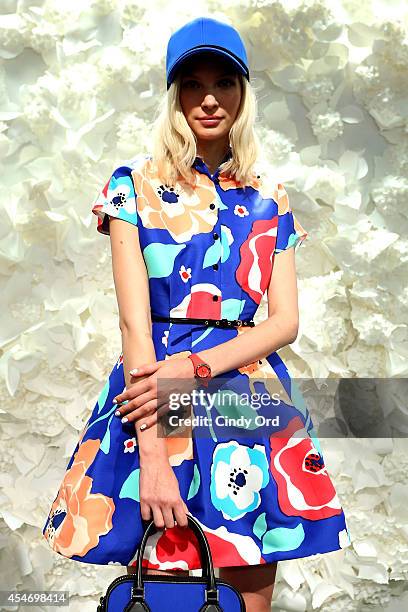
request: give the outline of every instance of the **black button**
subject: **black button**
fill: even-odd
[[[213,301],[218,301],[218,296],[217,295],[213,295]]]
[[[214,232],[213,235],[213,237],[215,240],[219,238],[219,237],[218,233]]]
[[[210,206],[211,209],[214,209],[215,208],[215,204],[213,203],[211,203]]]
[[[213,266],[212,266],[214,270],[218,270],[218,264],[213,264]]]

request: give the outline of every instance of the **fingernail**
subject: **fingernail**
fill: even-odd
[[[133,369],[128,372],[132,375],[136,373],[137,373],[138,369],[136,368]]]
[[[121,414],[119,410],[118,409],[115,413],[115,416],[120,416],[120,414]]]
[[[116,404],[117,402],[117,400],[115,399],[113,399],[113,404]]]
[[[128,422],[128,418],[127,417],[123,417],[121,421],[123,423],[124,423]]]
[[[140,426],[140,430],[142,430],[146,429],[147,425],[148,424],[143,424]]]

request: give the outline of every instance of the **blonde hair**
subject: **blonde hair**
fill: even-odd
[[[197,155],[196,138],[185,117],[179,99],[182,74],[179,73],[160,103],[158,114],[152,125],[153,145],[153,162],[156,166],[157,172],[163,184],[174,187],[176,182],[181,176],[188,184],[195,185],[196,175],[191,168]],[[232,157],[220,166],[220,171],[225,173],[239,182],[241,187],[248,186],[254,175],[253,166],[256,162],[260,151],[259,139],[255,131],[255,126],[258,111],[256,95],[252,87],[245,77],[237,73],[241,82],[242,92],[241,101],[236,118],[229,132],[229,142],[231,147]]]

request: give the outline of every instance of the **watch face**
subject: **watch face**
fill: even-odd
[[[201,378],[205,378],[209,376],[210,376],[211,371],[208,365],[204,364],[200,364],[197,368],[196,372],[199,377]]]

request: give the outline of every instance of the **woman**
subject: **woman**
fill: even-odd
[[[44,529],[44,536],[55,551],[74,560],[100,564],[117,563],[131,567],[143,532],[142,520],[153,520],[160,530],[149,538],[143,561],[148,573],[184,573],[202,566],[194,535],[187,529],[187,511],[198,520],[207,535],[215,567],[220,567],[220,577],[238,587],[250,612],[270,611],[277,561],[336,550],[350,544],[344,514],[329,477],[307,408],[292,404],[290,376],[276,351],[296,339],[298,327],[298,304],[294,248],[308,235],[291,212],[284,186],[255,169],[260,149],[254,132],[256,101],[250,85],[245,46],[233,27],[205,18],[192,21],[172,35],[167,48],[167,80],[168,94],[155,126],[154,155],[141,155],[116,168],[93,206],[100,233],[109,234],[123,350],[81,435]],[[277,416],[278,427],[254,425],[254,411],[248,404],[226,410],[220,403],[210,409],[204,399],[194,407],[194,416],[212,415],[202,429],[186,426],[184,436],[164,436],[162,427],[167,405],[158,392],[162,383],[171,381],[167,390],[192,390],[201,385],[225,381],[231,396],[232,382],[247,391],[280,389],[280,403],[255,409],[257,416]],[[268,318],[254,327],[252,319],[264,293],[268,302]],[[215,417],[248,417],[244,424],[218,425]]]

